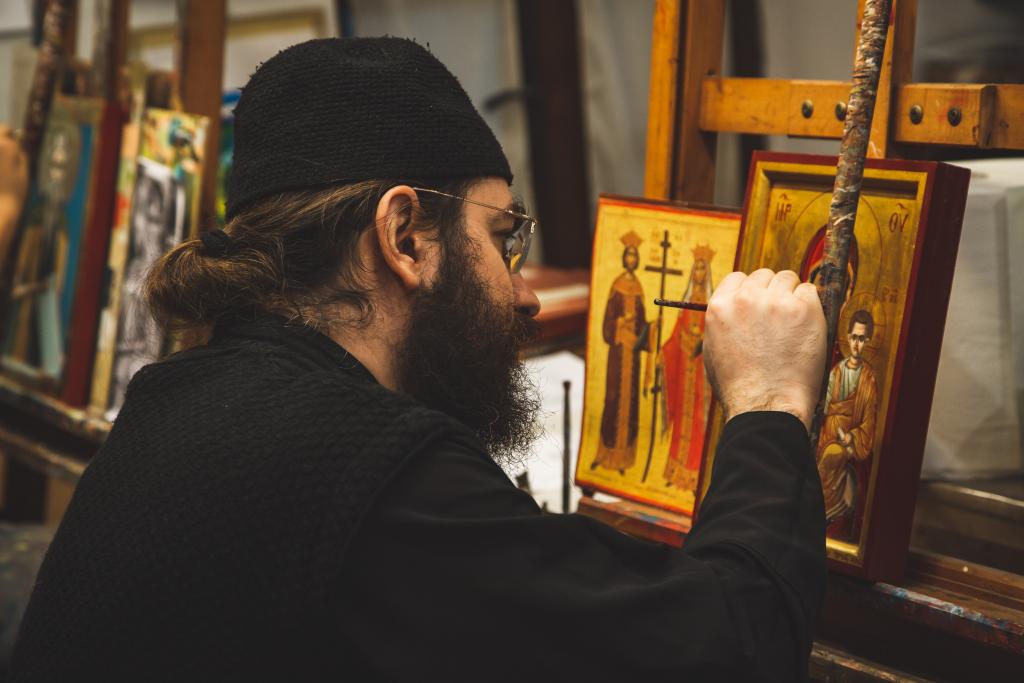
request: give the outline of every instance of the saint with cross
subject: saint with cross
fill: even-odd
[[[648,350],[648,324],[645,314],[645,295],[636,271],[639,266],[639,246],[643,240],[631,230],[620,238],[624,246],[622,257],[623,272],[614,280],[610,290],[602,325],[602,335],[609,348],[608,353],[605,398],[597,453],[591,465],[591,470],[600,467],[624,474],[635,462],[639,427],[640,369],[640,352]]]

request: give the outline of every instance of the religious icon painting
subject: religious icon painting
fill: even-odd
[[[725,210],[699,209],[671,203],[603,196],[599,200],[593,253],[583,425],[575,483],[585,489],[596,490],[692,515],[712,391],[704,374],[702,351],[704,313],[655,306],[655,297],[706,303],[716,286],[732,269],[740,222],[740,214]]]
[[[202,164],[208,118],[166,110],[146,109],[138,129],[137,150],[133,171],[122,176],[122,182],[132,183],[131,203],[123,205],[116,224],[108,263],[112,273],[112,293],[104,312],[105,338],[100,344],[102,362],[97,364],[107,379],[94,377],[91,405],[109,419],[114,419],[121,405],[128,382],[139,368],[158,359],[168,348],[168,342],[147,312],[143,300],[143,283],[150,267],[165,251],[196,235]]]
[[[137,172],[141,122],[144,110],[146,70],[144,65],[136,63],[129,66],[130,99],[129,116],[123,125],[116,181],[116,194],[107,257],[107,279],[98,321],[89,404],[96,412],[103,413],[107,407],[121,298],[121,288],[129,241],[130,216]]]
[[[11,299],[7,312],[6,335],[2,341],[4,367],[52,389],[62,376],[73,314],[80,252],[85,238],[92,180],[93,162],[98,150],[104,102],[93,98],[57,96],[54,100],[41,147],[37,173],[30,193],[27,219],[18,249]]]
[[[822,482],[827,526],[827,553],[833,568],[870,579],[895,580],[901,575],[907,551],[934,384],[970,174],[966,169],[935,162],[871,160],[867,161],[846,277],[848,284],[839,323],[837,343],[830,355],[823,424],[818,443],[811,449]],[[735,269],[750,272],[762,267],[795,270],[804,281],[817,282],[824,254],[828,217],[835,174],[835,158],[760,152],[753,157],[748,183],[742,235]],[[722,425],[722,414],[713,407],[700,491],[701,498],[713,481],[714,450]]]

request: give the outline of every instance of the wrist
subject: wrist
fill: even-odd
[[[752,394],[732,397],[727,401],[722,401],[724,416],[726,421],[744,413],[772,411],[788,413],[797,418],[809,433],[814,413],[814,401],[807,396],[806,392],[784,387],[778,387],[769,392],[756,395]]]

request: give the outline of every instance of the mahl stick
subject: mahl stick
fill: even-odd
[[[56,84],[64,62],[64,43],[69,21],[71,0],[48,0],[43,18],[42,39],[26,110],[24,126],[20,141],[28,159],[29,178],[34,179],[38,163],[40,150]],[[0,236],[0,340],[4,337],[4,325],[7,318],[6,311],[9,300],[18,250],[29,199],[26,199],[21,216],[10,234]]]
[[[877,89],[884,52],[890,12],[891,0],[866,0],[854,66],[852,87],[848,104],[829,217],[819,291],[827,326],[827,353],[829,359],[836,341],[840,311],[845,299],[850,243],[855,223]],[[810,433],[812,452],[816,449],[824,416],[830,363],[826,361],[826,368]]]

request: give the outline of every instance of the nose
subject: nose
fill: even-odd
[[[526,282],[521,273],[518,273],[512,276],[514,303],[516,310],[531,317],[536,317],[539,312],[541,307],[539,299],[536,294]]]

